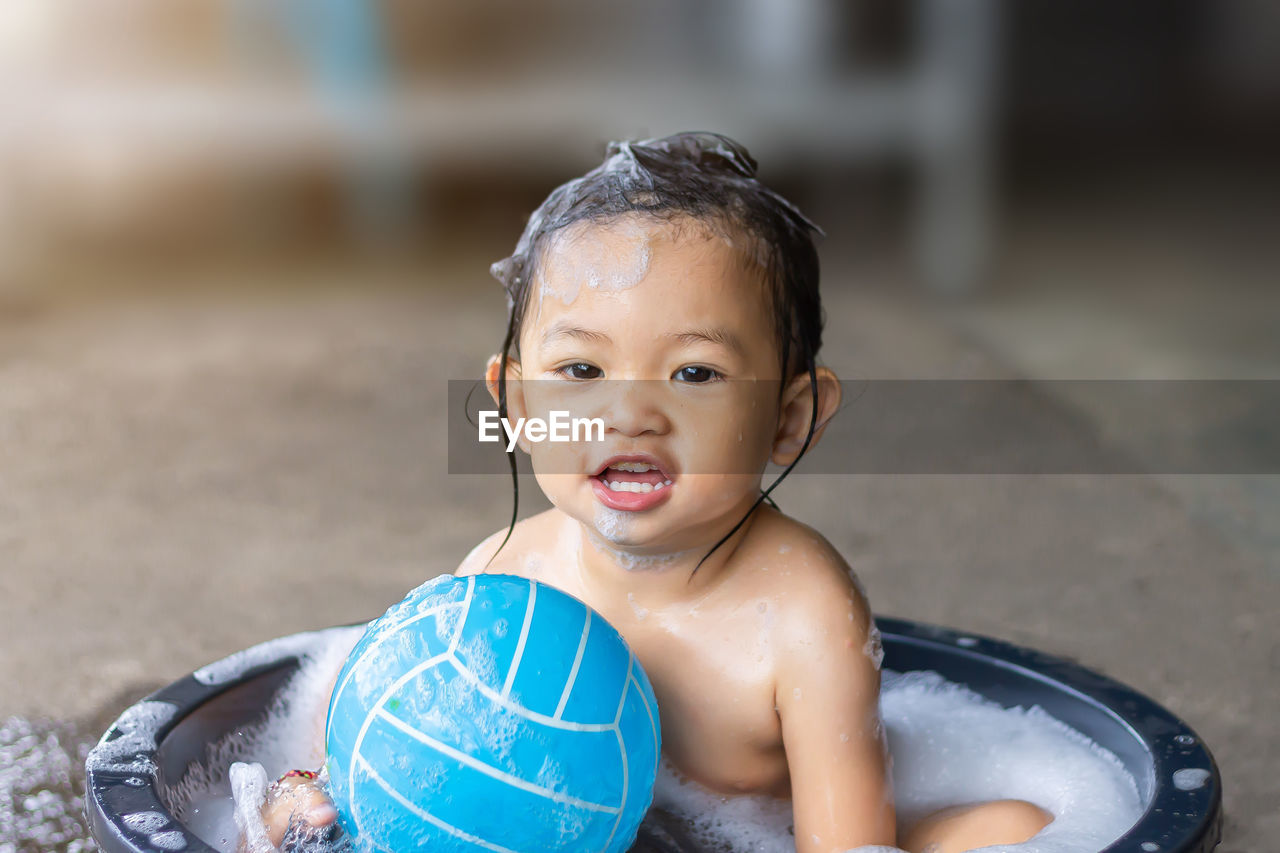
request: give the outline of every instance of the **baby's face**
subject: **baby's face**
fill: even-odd
[[[759,272],[738,249],[697,222],[682,221],[678,227],[635,216],[600,225],[582,223],[558,233],[547,249],[534,282],[520,342],[520,383],[527,415],[548,418],[553,409],[604,420],[603,441],[527,443],[540,486],[555,505],[607,541],[637,554],[711,547],[754,503],[778,427],[779,353],[768,297]]]

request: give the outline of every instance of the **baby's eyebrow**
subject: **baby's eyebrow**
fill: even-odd
[[[716,344],[741,353],[746,350],[740,341],[731,331],[721,328],[698,328],[670,335],[668,336],[681,343],[691,344],[696,343],[709,343]]]
[[[545,346],[562,337],[567,337],[597,343],[610,343],[610,338],[602,332],[564,324],[556,323],[544,333],[541,343]]]

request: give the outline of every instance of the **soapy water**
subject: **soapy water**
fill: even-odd
[[[1141,817],[1142,807],[1136,783],[1115,756],[1037,707],[1006,709],[932,672],[898,673],[885,669],[880,709],[894,761],[893,776],[900,827],[948,805],[1005,798],[1027,799],[1056,815],[1054,822],[1028,843],[984,850],[1017,853],[1096,853],[1121,835]],[[317,749],[330,680],[363,629],[339,629],[310,655],[260,726],[211,747],[203,764],[194,766],[169,795],[168,805],[177,817],[215,849],[234,851],[239,833],[228,775],[233,762],[259,762],[270,779],[293,767],[319,767],[324,759]],[[655,786],[654,809],[645,823],[692,849],[730,853],[791,853],[795,850],[790,802],[767,796],[722,796],[680,776],[664,759]],[[1204,783],[1185,773],[1181,784]],[[866,847],[860,853],[898,849]]]
[[[893,759],[894,788],[900,829],[937,809],[956,804],[1008,798],[1026,799],[1052,812],[1056,819],[1037,836],[1024,844],[982,849],[1024,853],[1096,853],[1123,834],[1141,816],[1142,806],[1135,782],[1115,756],[1036,707],[1006,709],[932,672],[897,673],[885,670],[880,706]],[[790,804],[768,796],[724,797],[683,779],[665,765],[655,788],[654,805],[681,816],[690,828],[690,837],[704,849],[759,853],[778,853],[795,850]],[[898,850],[891,847],[865,847],[859,853]]]

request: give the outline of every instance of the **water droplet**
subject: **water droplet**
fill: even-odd
[[[1147,851],[1147,853],[1152,853],[1159,850],[1159,845],[1153,842],[1148,841],[1142,843],[1141,848],[1143,851]]]
[[[961,637],[957,639],[957,645],[968,648],[976,646],[978,642],[977,638],[969,637]]]
[[[1195,739],[1193,736],[1186,734],[1180,734],[1175,737],[1175,741],[1179,744],[1185,746],[1189,746],[1195,744]]]

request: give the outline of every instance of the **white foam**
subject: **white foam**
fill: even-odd
[[[598,505],[595,510],[592,526],[584,525],[584,529],[592,544],[599,550],[605,553],[621,568],[627,571],[648,571],[672,564],[679,558],[691,554],[689,550],[671,553],[650,555],[635,554],[616,546],[625,542],[629,537],[636,518],[635,514]]]
[[[1187,791],[1198,789],[1207,782],[1211,774],[1207,769],[1197,768],[1183,768],[1174,772],[1172,778],[1174,786],[1180,790]]]
[[[153,834],[169,823],[169,818],[163,813],[156,811],[146,811],[144,812],[125,814],[122,819],[125,825],[134,831],[146,834]]]
[[[268,838],[267,831],[260,812],[265,800],[268,782],[265,769],[258,763],[235,762],[231,765],[229,773],[234,809],[235,823],[245,841],[246,853],[273,853],[274,849]]]
[[[863,654],[869,658],[877,670],[881,669],[884,653],[882,645],[882,638],[878,627],[872,625],[868,633],[868,638],[863,648]]]
[[[885,670],[881,704],[882,717],[894,762],[893,775],[900,825],[947,805],[1002,798],[1026,799],[1057,815],[1055,821],[1031,842],[1004,848],[984,848],[984,853],[1005,850],[1011,853],[1076,853],[1101,849],[1125,832],[1142,814],[1136,785],[1116,757],[1036,707],[1005,709],[933,673],[898,674]],[[202,789],[190,786],[172,807],[179,818],[214,847],[232,853],[237,834],[226,777],[227,755],[264,763],[264,781],[291,767],[317,767],[321,758],[314,753],[314,719],[324,710],[325,689],[361,631],[353,629],[310,651],[309,661],[294,679],[267,724],[246,741],[209,753],[222,765],[204,773]],[[684,819],[695,842],[740,853],[791,853],[794,849],[790,802],[767,796],[723,796],[682,777],[663,758],[655,787],[654,804]],[[893,847],[864,847],[858,853],[898,852]],[[1184,785],[1194,781],[1189,773],[1182,774]]]
[[[635,514],[610,508],[602,505],[597,505],[594,512],[594,531],[589,531],[598,535],[592,537],[600,547],[614,551],[605,544],[599,541],[601,537],[609,543],[617,543],[626,539],[635,518]]]
[[[156,740],[158,731],[172,719],[177,710],[176,706],[167,702],[143,701],[127,709],[89,754],[86,761],[86,770],[136,774],[146,776],[156,776],[155,760],[138,754],[154,752],[157,747]],[[119,731],[119,736],[111,740],[107,739],[112,731]]]
[[[235,772],[240,776],[241,796],[247,803],[255,801],[254,781],[260,770],[262,784],[293,768],[318,769],[323,762],[322,726],[333,678],[366,628],[361,626],[284,637],[232,657],[245,669],[269,661],[261,659],[266,647],[274,648],[280,654],[300,656],[301,667],[271,706],[263,723],[239,728],[231,736],[209,747],[204,762],[192,766],[185,777],[169,791],[167,805],[176,817],[209,845],[226,853],[235,851],[239,833],[234,815],[236,802],[232,792],[231,768],[241,762],[246,768]],[[229,663],[225,666],[214,664],[205,669],[222,676],[233,668]],[[274,849],[263,839],[266,845],[249,853],[269,853]]]
[[[274,639],[236,653],[226,658],[208,665],[196,671],[193,675],[197,681],[210,686],[225,684],[240,678],[249,670],[254,667],[273,662],[290,655],[304,655],[315,646],[317,639],[315,632],[309,632]]]
[[[545,260],[536,273],[540,308],[542,299],[555,298],[568,306],[575,301],[584,285],[593,290],[616,292],[632,288],[646,277],[650,265],[654,223],[635,217],[622,217],[603,225],[589,223],[575,224],[553,236],[545,254]],[[602,239],[602,231],[607,231],[619,238],[617,246],[611,246]]]
[[[186,848],[186,841],[182,833],[177,830],[169,830],[150,835],[148,839],[152,846],[165,850],[169,850],[178,851]]]
[[[1036,707],[1005,709],[934,673],[897,674],[887,670],[880,704],[894,761],[893,775],[900,827],[942,807],[968,802],[1012,798],[1029,800],[1056,815],[1056,820],[1031,841],[1013,846],[984,848],[984,852],[1002,850],[1019,853],[1076,853],[1099,850],[1124,833],[1142,814],[1136,784],[1116,757]],[[685,819],[696,841],[742,853],[790,853],[795,849],[790,803],[765,796],[723,797],[679,776],[664,760],[655,791],[655,804]],[[900,852],[895,847],[861,847],[859,853]]]

